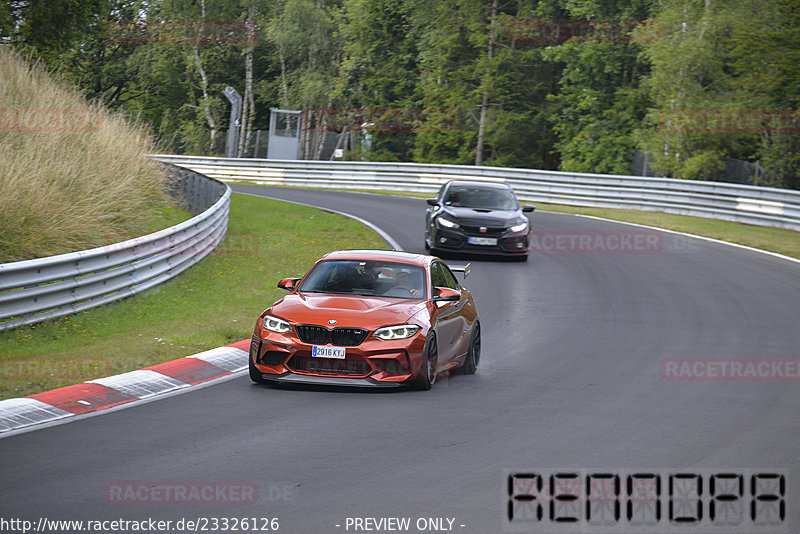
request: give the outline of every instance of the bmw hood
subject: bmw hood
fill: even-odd
[[[272,306],[269,313],[295,324],[315,324],[330,327],[357,327],[371,329],[387,326],[404,324],[414,315],[425,307],[425,301],[417,300],[361,296],[347,296],[324,294],[293,293],[286,296]],[[330,325],[331,319],[337,322]]]

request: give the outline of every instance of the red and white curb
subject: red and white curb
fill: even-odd
[[[248,365],[248,352],[251,340],[247,339],[230,345],[118,375],[93,380],[19,398],[0,400],[0,435],[25,428],[102,410],[146,399],[203,383],[244,370]]]

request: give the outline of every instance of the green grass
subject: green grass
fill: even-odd
[[[154,211],[151,217],[146,233],[154,233],[164,229],[178,224],[192,217],[192,215],[189,211],[177,206],[165,206]],[[125,239],[137,237],[136,233],[119,236]]]
[[[18,397],[83,381],[137,369],[251,337],[255,320],[262,311],[284,293],[275,287],[279,278],[302,275],[322,254],[332,250],[351,248],[388,248],[378,236],[357,221],[311,208],[243,195],[233,194],[227,236],[216,252],[175,279],[145,293],[120,302],[56,320],[0,333],[0,398]],[[168,218],[176,215],[168,212],[161,215]]]

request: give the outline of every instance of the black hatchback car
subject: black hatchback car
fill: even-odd
[[[425,249],[437,251],[454,251],[515,256],[527,260],[531,231],[531,226],[526,214],[535,210],[533,205],[520,206],[512,188],[506,184],[500,183],[456,180],[445,183],[435,198],[427,199],[425,242]]]

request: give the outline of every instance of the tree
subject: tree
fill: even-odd
[[[634,132],[645,116],[648,99],[639,86],[641,77],[648,72],[648,63],[640,56],[641,46],[630,33],[638,21],[648,18],[652,2],[648,0],[627,0],[610,3],[594,0],[583,2],[563,2],[566,8],[565,19],[575,21],[576,35],[548,47],[544,52],[546,58],[563,65],[558,87],[547,99],[554,104],[550,119],[557,136],[556,147],[560,155],[560,169],[565,171],[599,173],[629,174],[636,146]],[[563,24],[561,29],[569,36],[570,25]]]
[[[684,0],[662,6],[654,20],[662,37],[644,44],[644,52],[653,67],[644,84],[653,103],[646,125],[638,133],[639,146],[655,158],[654,166],[666,175],[681,178],[710,179],[724,178],[724,157],[760,162],[764,168],[762,183],[796,188],[800,159],[800,144],[797,134],[774,128],[770,116],[788,114],[797,109],[800,88],[798,4],[793,0],[746,1],[734,3],[693,0]]]
[[[342,56],[333,95],[343,108],[353,110],[353,123],[348,127],[362,130],[361,125],[354,123],[364,120],[366,124],[375,124],[363,128],[373,144],[373,153],[361,155],[372,159],[409,160],[413,135],[406,130],[406,125],[398,124],[395,118],[418,116],[419,100],[419,74],[417,41],[411,18],[413,7],[400,0],[345,0],[338,22],[338,29],[343,41]],[[365,110],[362,116],[355,112],[359,108]]]
[[[266,26],[267,38],[275,50],[280,72],[276,99],[282,109],[311,109],[332,107],[342,46],[335,19],[342,12],[335,6],[327,6],[321,1],[314,3],[309,0],[286,1],[276,7]],[[305,129],[301,140],[305,153],[316,159],[320,157],[324,138],[320,135],[313,149],[311,132]]]
[[[554,168],[556,164],[552,156],[553,133],[545,118],[548,106],[546,95],[552,91],[558,75],[559,67],[545,60],[539,47],[520,46],[512,40],[510,28],[514,22],[532,16],[534,7],[528,2],[497,2],[486,0],[448,0],[420,7],[416,20],[420,21],[420,54],[422,103],[426,109],[443,110],[451,115],[452,128],[441,131],[434,130],[420,133],[416,138],[415,160],[466,164],[471,163],[546,168]]]
[[[768,119],[759,134],[757,157],[766,172],[758,179],[762,184],[767,185],[800,189],[800,116],[797,111],[800,107],[800,3],[795,0],[774,0],[762,2],[747,1],[741,7],[745,17],[734,27],[733,36],[732,65],[739,74],[736,80],[739,104],[745,109],[774,110],[772,116],[776,118],[776,128],[770,128]]]

